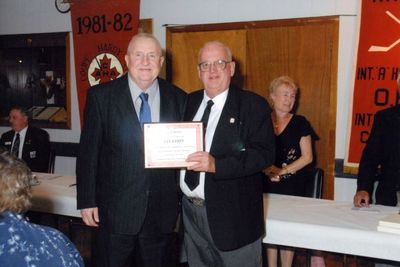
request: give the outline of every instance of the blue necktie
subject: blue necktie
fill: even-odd
[[[140,97],[142,102],[141,104],[139,116],[139,120],[142,128],[144,123],[148,123],[151,122],[151,112],[150,107],[148,103],[148,94],[146,93],[141,93],[139,97]]]
[[[199,184],[199,180],[200,172],[192,171],[187,169],[184,180],[185,182],[188,186],[191,191],[193,191]],[[201,117],[201,122],[203,122],[203,136],[205,136],[205,133],[207,128],[209,116],[210,116],[211,108],[214,104],[212,100],[209,100],[203,114],[202,119]],[[204,140],[204,148],[205,146],[205,138]]]

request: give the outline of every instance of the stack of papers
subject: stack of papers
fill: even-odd
[[[400,234],[400,214],[392,214],[388,216],[379,221],[379,223],[377,229],[378,231],[391,233]]]

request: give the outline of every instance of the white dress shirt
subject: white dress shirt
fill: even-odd
[[[207,126],[205,137],[205,151],[209,152],[212,142],[215,131],[219,120],[228,95],[228,90],[225,91],[213,98],[214,105],[212,106]],[[190,197],[194,197],[198,198],[205,199],[204,189],[205,181],[205,172],[200,172],[199,184],[192,192],[184,181],[186,170],[182,169],[180,172],[180,187],[182,191],[186,196]],[[193,121],[200,121],[208,102],[210,99],[204,91],[204,96],[202,102],[199,107]]]

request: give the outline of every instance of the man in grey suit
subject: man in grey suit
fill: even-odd
[[[198,54],[198,74],[204,85],[204,89],[190,94],[188,98],[185,121],[203,121],[205,129],[205,151],[198,151],[188,156],[187,161],[191,163],[187,171],[181,170],[180,187],[184,194],[182,199],[184,231],[184,249],[190,266],[260,267],[262,263],[261,240],[264,230],[262,179],[266,179],[261,171],[274,163],[274,136],[269,107],[265,99],[251,92],[236,88],[230,84],[231,78],[234,74],[235,66],[230,49],[220,42],[213,41],[205,44]]]
[[[142,33],[135,36],[130,41],[125,58],[129,73],[111,82],[95,86],[89,90],[85,108],[84,123],[81,136],[79,155],[77,161],[77,202],[85,224],[99,228],[98,244],[99,252],[94,256],[98,259],[96,266],[110,266],[114,267],[130,265],[136,262],[137,266],[169,266],[170,246],[170,238],[175,226],[179,208],[178,199],[177,172],[172,169],[144,169],[144,141],[142,127],[144,122],[174,122],[182,120],[187,94],[180,89],[157,77],[164,61],[159,43],[154,36]]]

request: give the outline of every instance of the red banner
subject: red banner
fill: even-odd
[[[78,97],[80,118],[82,124],[83,116],[83,111],[86,100],[87,91],[91,86],[109,81],[117,78],[124,74],[126,70],[124,59],[128,44],[133,35],[137,33],[139,20],[139,12],[140,0],[73,0],[71,3],[71,16],[75,58],[75,66]]]
[[[400,72],[400,7],[398,1],[388,1],[362,0],[359,42],[355,74],[351,121],[347,153],[345,161],[345,165],[352,167],[358,166],[365,144],[368,139],[374,116],[377,111],[394,105],[400,102],[400,98],[396,89],[396,80]]]

